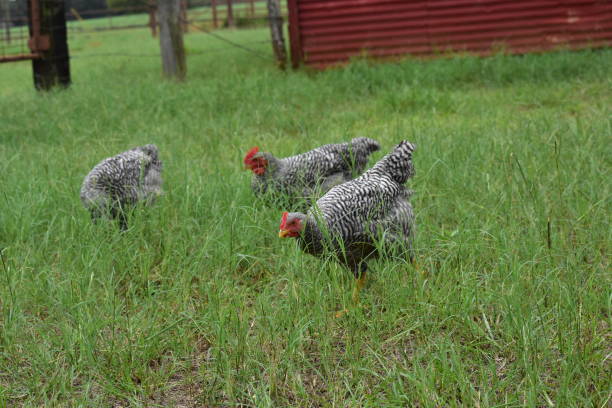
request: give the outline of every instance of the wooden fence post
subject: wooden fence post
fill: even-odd
[[[236,26],[235,25],[233,13],[233,6],[232,4],[233,0],[226,0],[227,4],[227,25],[232,28]]]
[[[189,31],[189,25],[187,11],[187,0],[181,0],[180,7],[180,17],[182,29],[185,34]]]
[[[166,76],[180,80],[184,79],[186,74],[186,61],[182,30],[180,19],[180,0],[158,0],[158,18],[160,29],[160,43],[163,71]]]
[[[149,24],[153,38],[157,36],[157,24],[156,15],[157,13],[155,0],[149,0],[148,4],[149,10],[148,8],[149,14]]]
[[[213,26],[214,28],[218,28],[217,9],[217,1],[215,0],[211,0],[212,16],[213,22]]]
[[[283,22],[281,11],[280,0],[267,0],[268,15],[273,49],[276,57],[279,68],[284,70],[286,66],[286,62],[287,58],[282,26]]]
[[[28,5],[29,35],[30,34],[29,46],[33,53],[39,53],[41,57],[32,60],[34,85],[39,90],[48,90],[57,85],[65,87],[71,83],[70,71],[69,52],[68,50],[64,0],[29,0]]]

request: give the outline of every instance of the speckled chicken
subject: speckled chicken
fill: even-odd
[[[414,219],[412,207],[409,201],[411,193],[403,184],[414,175],[412,156],[415,146],[407,141],[402,141],[392,152],[384,157],[360,177],[332,188],[311,207],[307,214],[297,212],[283,213],[278,237],[295,237],[305,252],[317,256],[328,253],[334,253],[338,260],[352,270],[358,280],[354,297],[358,298],[359,291],[364,284],[367,267],[367,260],[391,249],[407,250],[412,261],[411,244],[414,227]]]
[[[260,152],[257,147],[252,148],[244,158],[244,165],[254,173],[252,180],[252,188],[256,196],[271,201],[281,198],[280,202],[293,206],[299,203],[308,203],[310,198],[317,198],[334,186],[349,180],[362,173],[366,165],[370,154],[380,149],[378,142],[369,138],[360,137],[352,139],[349,143],[328,144],[304,153],[284,158],[278,158],[267,152]]]
[[[94,221],[101,217],[119,218],[121,230],[127,229],[127,218],[125,210],[141,202],[148,204],[153,203],[156,197],[161,194],[162,180],[161,176],[162,164],[159,158],[158,148],[153,143],[134,148],[104,160],[95,166],[85,178],[81,187],[80,196],[84,206],[89,210]]]

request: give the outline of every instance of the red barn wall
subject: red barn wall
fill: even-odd
[[[559,1],[535,0],[288,0],[289,12],[289,29],[293,66],[302,64],[319,68],[344,62],[355,56],[391,57],[406,54],[428,56],[451,52],[469,52],[483,55],[502,50],[513,53],[522,53],[563,48],[577,48],[607,46],[612,45],[612,0],[565,0]]]

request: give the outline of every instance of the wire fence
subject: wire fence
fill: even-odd
[[[2,34],[0,34],[0,58],[7,58],[11,56],[24,55],[31,53],[28,44],[29,36],[29,31],[27,26],[19,26],[17,27],[12,27],[8,29],[2,26]]]
[[[206,2],[191,2],[183,1],[182,6],[185,11],[184,18],[190,22],[196,22],[209,28],[218,28],[231,27],[242,28],[265,23],[268,15],[266,1],[262,0],[210,0]],[[93,10],[82,10],[72,7],[66,9],[67,26],[70,31],[79,32],[98,31],[150,27],[151,23],[150,18],[156,9],[155,0],[142,0],[139,6]],[[287,16],[287,7],[283,5],[281,12]]]
[[[251,47],[257,45],[270,44],[270,40],[257,41],[253,41],[242,43],[236,43],[226,38],[219,36],[214,37],[225,43],[230,43],[232,47],[239,49],[254,55],[261,59],[271,62],[273,61],[273,57],[272,53],[265,53]],[[139,58],[160,58],[160,53],[133,53],[111,52],[105,52],[91,53],[87,52],[85,53],[71,54],[69,59],[95,58],[116,57]],[[228,46],[223,47],[209,48],[205,50],[197,51],[189,51],[188,56],[206,55],[218,53],[228,52]]]
[[[11,2],[7,0],[0,0],[0,59],[12,57],[19,59],[18,56],[24,56],[31,53],[28,43],[30,36],[29,29],[27,23],[27,5],[26,0],[19,0]]]
[[[181,21],[184,32],[206,34],[225,46],[194,52],[189,52],[187,56],[227,51],[228,46],[240,49],[263,59],[269,60],[273,59],[272,54],[263,53],[253,47],[270,41],[237,41],[227,38],[221,29],[229,27],[248,28],[267,25],[268,19],[266,0],[208,0],[203,2],[183,1]],[[157,34],[156,7],[152,0],[141,0],[138,6],[92,10],[77,10],[69,0],[66,3],[66,25],[69,41],[82,34],[115,30],[148,29],[153,36]],[[9,61],[32,58],[28,42],[30,36],[27,15],[27,0],[18,0],[12,1],[0,0],[0,61]],[[82,58],[111,56],[140,57],[159,57],[159,53],[143,54],[131,54],[119,52],[94,53],[86,51],[72,54],[70,58]],[[11,5],[9,13],[2,7],[5,3]],[[286,15],[286,5],[281,11]]]

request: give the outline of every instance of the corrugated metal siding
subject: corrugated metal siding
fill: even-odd
[[[361,55],[387,57],[405,54],[420,55],[435,55],[451,52],[468,52],[484,55],[501,50],[513,53],[521,53],[566,47],[573,48],[608,46],[612,45],[612,0],[571,0],[559,1],[537,0],[352,0],[288,0],[289,10],[289,28],[293,66],[303,63],[312,67],[320,68],[346,61],[352,57]]]

